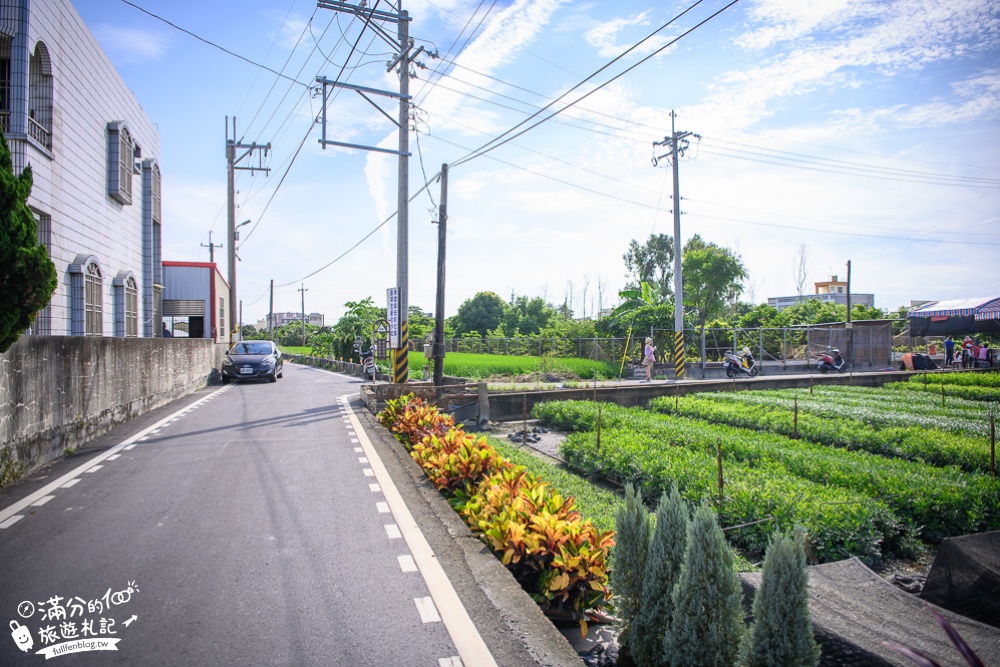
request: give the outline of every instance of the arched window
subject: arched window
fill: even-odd
[[[112,284],[114,323],[113,336],[118,337],[138,337],[138,292],[136,280],[131,272],[122,271],[113,279]]]
[[[99,265],[92,261],[86,267],[84,273],[84,284],[85,336],[103,336],[103,279]]]
[[[35,50],[30,59],[29,66],[29,105],[28,136],[36,143],[48,150],[52,151],[53,90],[53,82],[51,62],[47,48],[41,41],[36,44]]]

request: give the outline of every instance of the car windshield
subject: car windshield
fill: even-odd
[[[238,343],[231,349],[230,354],[241,355],[268,355],[272,353],[272,348],[270,343],[264,343],[242,342],[243,343]]]

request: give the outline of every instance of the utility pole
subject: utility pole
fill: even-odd
[[[675,126],[676,113],[671,110],[671,135],[662,141],[653,143],[654,149],[658,146],[665,146],[669,148],[669,152],[653,157],[653,167],[657,166],[659,160],[665,157],[669,158],[673,174],[673,200],[672,207],[674,227],[673,243],[674,247],[674,261],[675,305],[674,310],[675,336],[674,349],[675,375],[677,379],[682,379],[685,373],[684,358],[683,285],[681,270],[682,248],[680,226],[680,215],[679,172],[678,168],[679,158],[683,156],[690,143],[688,137],[693,136],[700,139],[700,135],[685,131],[681,132],[676,131]]]
[[[445,354],[444,335],[445,283],[445,269],[447,221],[447,192],[448,164],[442,164],[440,180],[441,184],[438,224],[438,251],[434,351],[433,350],[434,366],[434,386],[440,388],[443,384],[443,367]]]
[[[214,264],[214,249],[223,247],[223,244],[213,244],[212,239],[212,230],[209,233],[209,244],[200,244],[201,247],[208,247],[210,254],[210,262]]]
[[[269,303],[268,326],[269,339],[273,341],[274,340],[273,329],[273,324],[274,314],[273,310],[274,290],[274,280],[270,279],[270,296]]]
[[[409,91],[410,65],[424,49],[422,45],[414,50],[409,34],[409,14],[402,9],[402,1],[396,2],[395,11],[377,10],[378,3],[373,7],[367,7],[365,0],[356,5],[349,4],[343,0],[318,0],[317,7],[351,14],[365,21],[365,25],[371,27],[376,35],[396,50],[396,57],[388,65],[387,72],[397,68],[400,80],[399,94],[316,77],[322,85],[323,103],[321,112],[322,136],[319,142],[324,147],[331,145],[396,154],[398,159],[397,248],[396,284],[398,300],[397,320],[399,329],[392,380],[397,383],[406,383],[408,375],[408,207],[409,200],[408,181],[410,96]],[[328,140],[326,136],[327,123],[328,87],[352,89],[397,125],[399,131],[398,150],[393,150]],[[399,99],[398,122],[370,99],[370,93]],[[380,24],[397,23],[397,40],[393,38]]]
[[[306,317],[304,303],[304,292],[309,290],[308,288],[304,288],[304,283],[302,283],[300,289],[298,290],[301,294],[302,302],[301,300],[302,314],[302,345],[305,346],[306,336],[306,332],[305,328],[306,322]]]
[[[238,320],[237,315],[236,242],[238,240],[236,220],[235,185],[235,171],[244,170],[253,172],[258,171],[269,173],[270,169],[263,167],[263,160],[270,150],[272,144],[260,145],[255,142],[247,145],[236,140],[236,117],[232,118],[232,137],[230,137],[229,117],[226,116],[226,139],[228,211],[228,236],[230,242],[228,246],[228,275],[230,292],[229,303],[230,326],[234,326]],[[244,159],[251,157],[257,152],[258,161],[257,166],[239,166]],[[244,151],[238,155],[237,151]],[[264,151],[262,156],[259,151]]]

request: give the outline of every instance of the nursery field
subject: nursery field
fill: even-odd
[[[772,530],[799,524],[807,531],[812,558],[823,563],[855,555],[873,563],[885,557],[909,557],[949,536],[1000,529],[1000,481],[990,475],[990,414],[996,415],[1000,386],[998,375],[940,374],[882,388],[830,387],[799,390],[724,392],[654,399],[647,410],[586,402],[555,402],[537,405],[534,414],[549,426],[572,431],[561,448],[566,459],[583,472],[638,485],[646,498],[657,498],[675,481],[687,502],[712,502],[731,542],[752,557],[762,554]]]

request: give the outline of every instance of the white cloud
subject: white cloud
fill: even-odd
[[[166,57],[171,41],[167,34],[157,30],[153,30],[127,27],[105,23],[100,23],[91,30],[107,54],[115,63],[129,63],[149,61],[159,61]]]
[[[598,49],[598,55],[603,58],[614,58],[622,53],[632,46],[633,42],[618,43],[617,38],[624,29],[635,26],[648,26],[652,24],[648,19],[649,11],[640,13],[629,18],[616,18],[597,25],[586,31],[583,38],[591,45]],[[631,53],[639,55],[645,55],[657,50],[668,41],[665,37],[658,35],[647,40]]]

